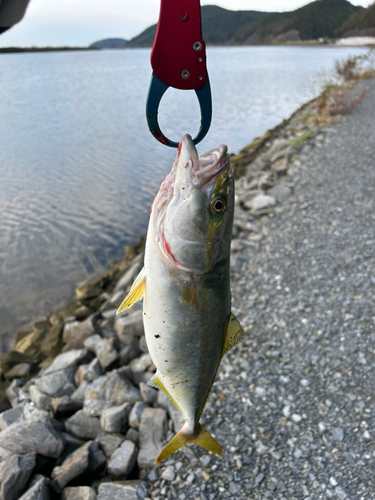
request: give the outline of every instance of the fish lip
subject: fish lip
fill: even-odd
[[[201,189],[212,185],[220,172],[227,166],[229,157],[227,146],[223,144],[199,156],[191,136],[189,134],[185,134],[180,141],[175,165],[179,168],[182,174],[182,178],[185,178],[189,185],[191,180],[194,185]]]

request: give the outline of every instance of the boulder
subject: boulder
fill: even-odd
[[[65,442],[62,434],[54,429],[49,422],[26,422],[16,422],[0,432],[0,447],[17,454],[34,452],[43,456],[55,458],[59,457],[64,448]]]
[[[84,361],[88,356],[88,351],[85,349],[77,349],[58,355],[50,366],[44,371],[43,376],[57,371],[71,369],[76,369],[78,365],[84,362]]]
[[[19,405],[15,407],[4,412],[0,414],[0,431],[3,430],[12,424],[20,420],[23,420],[23,413],[24,409],[23,405]]]
[[[29,389],[31,400],[36,407],[40,409],[48,411],[53,409],[52,404],[51,405],[52,400],[51,397],[45,394],[35,385],[31,385]]]
[[[18,500],[50,500],[50,496],[48,484],[49,480],[41,475],[34,483]]]
[[[148,491],[148,484],[144,481],[137,480],[133,481],[121,481],[109,483],[103,483],[99,485],[98,492],[97,500],[143,500],[147,497]]]
[[[247,208],[254,212],[267,208],[272,207],[276,205],[276,199],[272,196],[271,196],[264,194],[259,194],[256,196],[251,200],[245,204]]]
[[[148,407],[145,403],[141,402],[137,402],[133,407],[130,412],[129,417],[129,426],[138,431],[140,427],[141,417],[144,411]]]
[[[102,339],[98,334],[91,336],[85,340],[84,344],[87,349],[95,353],[96,356],[99,360],[101,367],[104,371],[118,358],[118,354],[116,350],[113,346],[110,340]]]
[[[95,439],[102,431],[99,419],[97,418],[88,416],[83,410],[80,410],[71,417],[66,420],[65,424],[66,430],[74,436],[80,439]],[[1,439],[0,444],[1,446]]]
[[[159,391],[149,386],[143,382],[142,381],[139,385],[140,391],[142,398],[145,403],[146,404],[151,406],[157,399]]]
[[[108,471],[110,475],[116,478],[126,478],[132,471],[135,465],[137,456],[138,450],[134,443],[130,441],[125,440],[118,449],[115,450],[108,463]]]
[[[75,374],[75,381],[76,385],[80,385],[84,381],[91,382],[102,375],[99,359],[95,358],[88,364],[84,364],[79,366]]]
[[[133,405],[132,403],[123,403],[122,405],[109,408],[102,411],[100,422],[102,427],[106,432],[113,433],[118,433],[125,434],[128,428],[128,417]]]
[[[167,414],[165,410],[159,409],[146,408],[142,413],[140,425],[140,448],[137,461],[140,468],[153,467],[157,458],[164,447],[164,442],[167,435]]]
[[[0,498],[6,500],[18,500],[20,496],[19,493],[25,488],[35,466],[35,460],[36,456],[35,453],[29,453],[22,455],[11,455],[4,461],[0,463]]]
[[[97,442],[98,442],[100,447],[104,452],[107,458],[110,458],[114,452],[121,444],[124,440],[124,438],[119,436],[115,436],[107,434],[100,436],[97,438]]]
[[[62,500],[97,500],[96,490],[92,488],[87,486],[80,486],[78,487],[68,487],[63,490],[62,495]]]
[[[55,371],[51,373],[44,375],[40,378],[36,379],[35,383],[38,389],[45,394],[54,397],[69,396],[75,392],[76,388],[73,382],[74,380],[74,370],[70,369],[66,370]]]
[[[144,334],[143,319],[143,314],[141,309],[140,309],[126,316],[117,316],[115,322],[114,328],[117,335],[119,339],[123,345],[129,345],[134,337],[140,337]]]
[[[96,333],[100,333],[100,328],[98,324],[99,313],[94,313],[85,320],[81,322],[74,322],[74,327],[71,323],[64,326],[63,339],[66,344],[63,349],[63,352],[67,352],[73,349],[82,349],[84,345],[84,342],[87,338]],[[68,325],[71,325],[69,328]]]

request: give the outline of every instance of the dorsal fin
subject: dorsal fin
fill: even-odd
[[[128,294],[122,303],[117,311],[117,314],[121,313],[129,308],[135,303],[143,298],[145,291],[146,275],[145,270],[143,267],[139,274],[135,280]]]

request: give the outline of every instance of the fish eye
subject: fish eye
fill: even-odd
[[[211,203],[211,209],[214,214],[220,214],[224,212],[226,208],[226,204],[224,199],[221,197],[217,197],[213,199]]]

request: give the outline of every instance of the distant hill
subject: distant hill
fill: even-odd
[[[336,37],[362,36],[375,36],[375,2],[366,9],[362,8],[355,13],[339,28],[335,32]]]
[[[93,43],[88,47],[90,48],[103,49],[108,49],[123,48],[127,45],[128,41],[124,39],[120,38],[110,38],[106,39],[100,40],[98,41]]]
[[[234,42],[238,44],[250,44],[273,43],[288,41],[288,34],[291,40],[305,40],[316,39],[326,37],[333,38],[336,29],[343,25],[350,17],[363,8],[354,6],[346,0],[317,0],[303,7],[291,12],[276,13],[263,19],[256,21],[241,28],[237,31],[234,37]]]
[[[201,7],[202,17],[202,24],[203,38],[207,44],[226,44],[230,43],[234,35],[239,28],[243,26],[269,16],[273,13],[253,11],[233,11],[212,5]],[[157,24],[151,26],[134,38],[128,42],[128,47],[152,47],[155,36]]]

